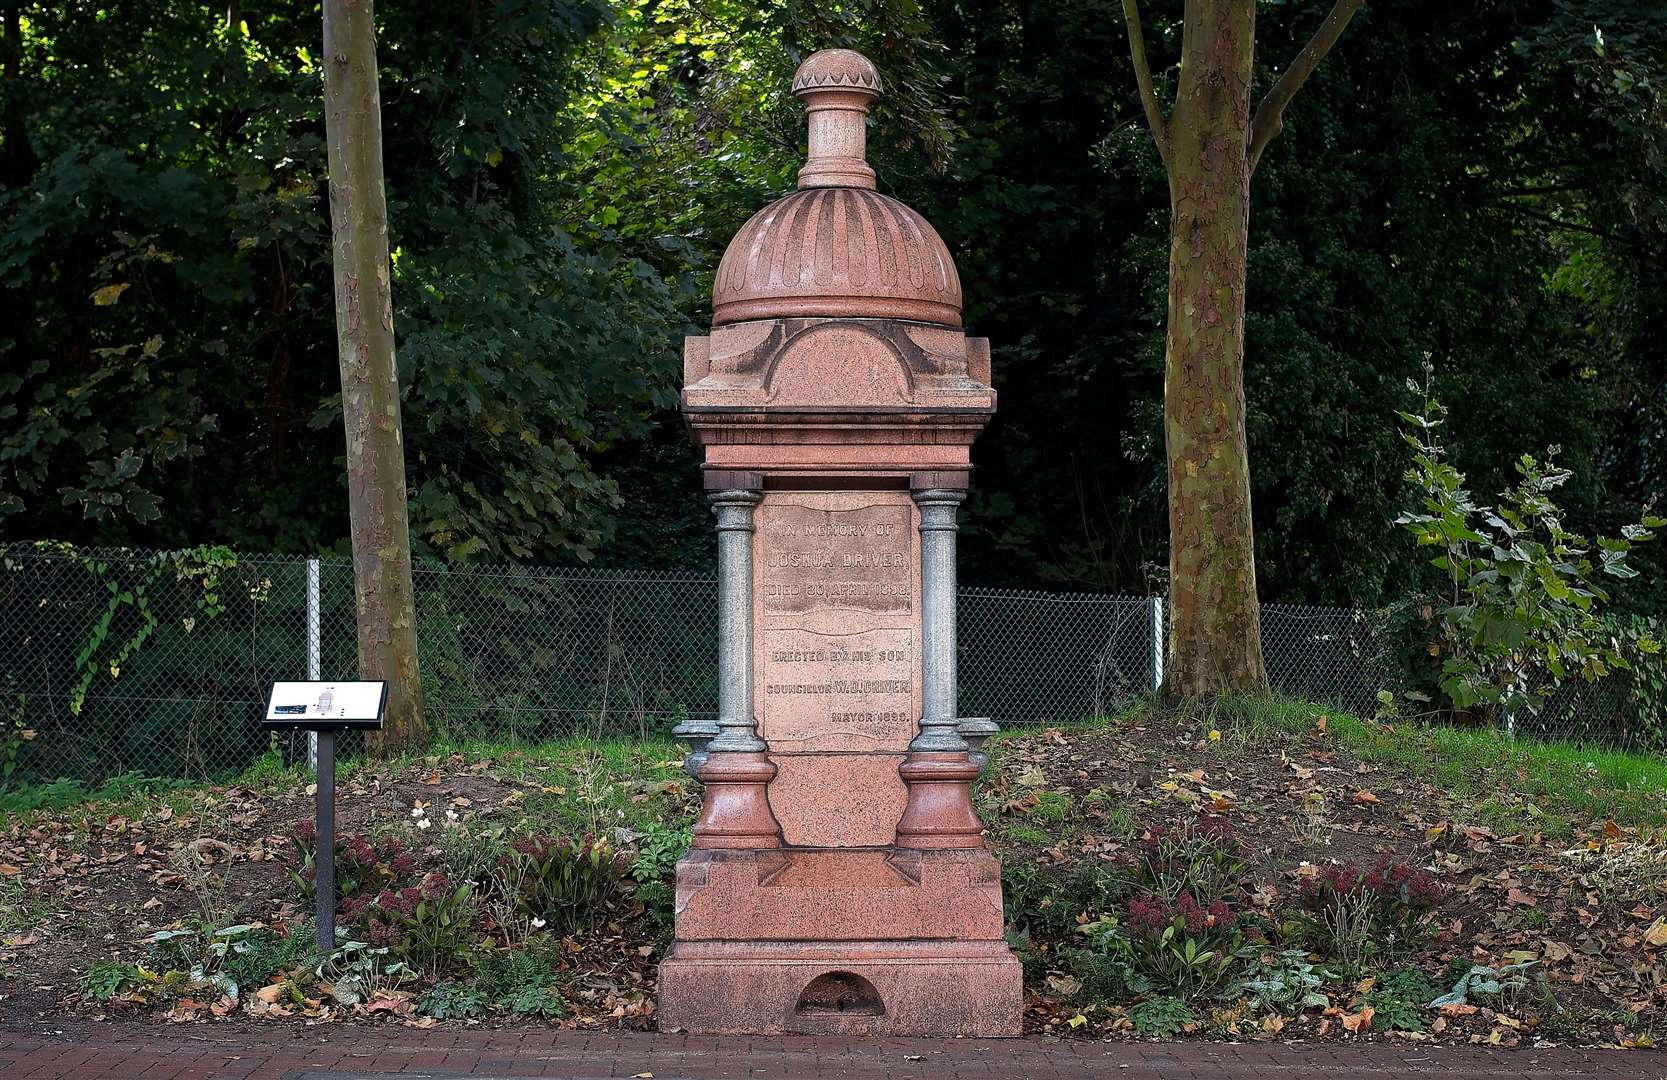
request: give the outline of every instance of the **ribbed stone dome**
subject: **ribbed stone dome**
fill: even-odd
[[[827,50],[809,56],[796,73],[793,92],[807,103],[810,133],[808,161],[799,174],[800,190],[764,207],[731,240],[718,269],[713,290],[713,324],[772,318],[807,317],[897,318],[960,327],[962,295],[957,270],[947,248],[933,227],[909,207],[874,190],[873,173],[865,161],[865,120],[869,104],[880,93],[880,78],[865,57],[849,50]]]
[[[893,198],[863,188],[819,187],[795,192],[757,212],[732,240],[720,264],[714,287],[714,323],[785,317],[863,317],[907,319],[960,326],[962,290],[953,260],[937,232],[918,214]]]

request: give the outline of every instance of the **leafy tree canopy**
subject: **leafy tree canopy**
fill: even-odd
[[[725,244],[753,209],[792,186],[803,119],[785,84],[805,52],[837,44],[865,49],[889,81],[871,148],[882,186],[927,214],[958,256],[972,329],[993,339],[1001,414],[979,446],[962,573],[968,581],[1146,591],[1166,557],[1161,404],[1167,229],[1160,165],[1143,130],[1117,0],[778,0],[765,4],[676,0],[424,0],[382,7],[383,114],[414,539],[439,556],[692,565],[709,558],[709,520],[675,408],[680,337],[708,320],[706,286]],[[1433,361],[1451,458],[1483,498],[1510,486],[1518,457],[1560,445],[1570,529],[1613,535],[1667,485],[1667,10],[1647,0],[1492,0],[1458,9],[1424,0],[1372,0],[1290,108],[1254,184],[1246,383],[1259,579],[1266,600],[1378,604],[1410,589],[1423,560],[1393,527],[1408,461],[1395,425],[1406,379]],[[342,545],[346,537],[315,8],[236,0],[227,8],[158,0],[104,4],[0,4],[6,20],[0,163],[0,530],[7,536],[303,550]],[[1330,6],[1322,0],[1268,0],[1258,6],[1258,53],[1273,62],[1294,54]],[[1181,0],[1143,2],[1155,77],[1173,85]],[[1649,593],[1623,582],[1615,603],[1645,606]]]

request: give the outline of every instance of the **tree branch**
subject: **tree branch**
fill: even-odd
[[[1145,115],[1160,158],[1167,169],[1169,162],[1169,151],[1166,127],[1158,105],[1147,57],[1138,7],[1138,0],[1123,0],[1123,4],[1134,70]]]
[[[1282,112],[1332,47],[1365,0],[1337,0],[1315,33],[1271,89],[1258,107],[1252,122],[1248,155],[1249,166],[1253,171],[1267,143],[1282,130]]]

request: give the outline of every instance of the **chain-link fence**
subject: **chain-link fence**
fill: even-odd
[[[190,778],[236,773],[273,748],[272,737],[257,724],[272,680],[352,677],[356,667],[352,570],[348,559],[240,555],[219,548],[180,552],[94,551],[14,545],[0,548],[0,707],[0,761],[15,753],[15,779],[71,778],[93,782],[127,772]],[[415,571],[422,675],[431,722],[449,735],[534,741],[577,731],[637,735],[668,731],[680,718],[715,713],[717,594],[713,579],[687,573],[421,565]],[[1164,607],[1159,598],[962,588],[959,603],[960,711],[1013,726],[1065,722],[1108,712],[1161,680]],[[1370,715],[1378,690],[1394,683],[1379,619],[1369,612],[1267,605],[1262,608],[1264,650],[1271,683],[1277,691]],[[1535,734],[1626,741],[1627,689],[1622,679],[1570,686],[1519,728]],[[290,761],[304,753],[304,735],[282,737],[277,747]],[[37,733],[25,742],[11,734],[24,729]]]

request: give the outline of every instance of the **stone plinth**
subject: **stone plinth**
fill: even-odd
[[[960,282],[945,244],[917,213],[877,192],[863,154],[864,116],[881,80],[863,57],[836,49],[807,59],[794,83],[810,109],[810,155],[796,192],[760,211],[734,239],[716,275],[712,334],[686,339],[683,403],[719,519],[720,637],[719,716],[680,725],[706,796],[692,851],[678,864],[675,939],[660,972],[660,1026],[700,1033],[1019,1035],[1022,1001],[1021,967],[1004,942],[999,862],[985,848],[969,794],[978,770],[962,732],[980,742],[994,726],[955,715],[955,513],[968,485],[971,444],[995,410],[988,343],[962,331]]]

